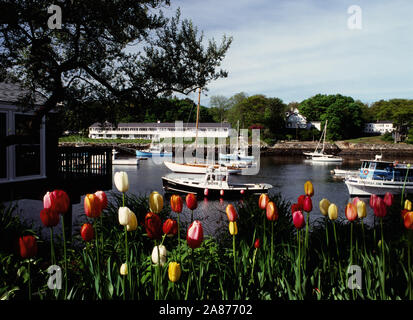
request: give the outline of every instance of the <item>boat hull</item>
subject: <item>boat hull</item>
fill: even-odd
[[[316,162],[328,162],[332,163],[341,162],[344,160],[341,158],[325,157],[313,157],[311,160],[311,161]]]
[[[138,150],[136,150],[136,156],[139,157],[172,157],[172,153],[168,152],[150,152]]]
[[[402,193],[403,187],[403,182],[395,182],[383,180],[375,180],[356,178],[349,178],[351,179],[346,179],[345,183],[348,189],[350,196],[370,196],[371,194],[384,195],[387,191],[395,195]],[[405,192],[413,192],[413,183],[407,183],[405,186]]]
[[[208,168],[208,165],[202,164],[181,164],[168,161],[164,161],[165,166],[169,169],[174,172],[180,173],[201,174],[205,174]],[[236,174],[241,173],[241,169],[234,169],[228,168],[228,173],[232,174]],[[218,165],[214,167],[218,168]]]

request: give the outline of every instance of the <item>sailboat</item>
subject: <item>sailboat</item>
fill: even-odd
[[[342,158],[337,156],[328,154],[324,151],[325,147],[325,143],[327,126],[328,120],[326,120],[325,126],[319,141],[314,151],[315,152],[303,152],[303,154],[307,156],[307,158],[314,162],[342,162],[343,160]],[[322,142],[323,140],[322,147],[319,151],[318,149],[319,147],[322,139]]]

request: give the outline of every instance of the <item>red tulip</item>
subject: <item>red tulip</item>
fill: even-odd
[[[305,196],[303,204],[303,210],[306,212],[311,212],[313,208],[312,205],[312,200],[310,196]]]
[[[19,242],[20,254],[23,259],[35,257],[37,253],[37,245],[36,238],[31,235],[27,235],[19,238]]]
[[[387,212],[387,208],[385,203],[383,199],[380,197],[376,197],[375,201],[374,202],[374,206],[373,211],[374,209],[374,214],[378,217],[382,217],[386,216]]]
[[[164,233],[165,234],[169,236],[173,236],[177,234],[178,230],[178,225],[176,220],[171,219],[167,219],[164,223],[162,228]]]
[[[293,204],[291,206],[291,213],[295,213],[294,212],[302,210],[302,206],[301,208],[300,205],[297,203]]]
[[[377,195],[373,194],[371,194],[369,204],[372,209],[374,209],[376,200],[378,197]]]
[[[298,208],[299,206],[299,211],[302,211],[303,210],[304,202],[306,195],[300,195],[297,200]]]
[[[86,223],[82,225],[80,232],[81,236],[85,242],[89,242],[90,241],[94,238],[94,229],[91,223]]]
[[[55,211],[49,208],[47,208],[40,211],[40,218],[42,222],[45,227],[54,227],[59,223],[60,219],[60,218],[59,214]]]
[[[55,211],[60,214],[62,214],[66,213],[69,209],[70,201],[68,196],[66,192],[62,190],[55,190],[52,192],[47,192],[43,199],[44,207],[45,208],[51,208]]]
[[[266,209],[266,215],[268,220],[271,221],[277,221],[279,216],[278,213],[277,207],[275,205],[272,201],[268,203]]]
[[[186,199],[186,203],[187,207],[191,210],[195,210],[197,207],[197,199],[195,195],[191,193],[187,195],[185,201]]]
[[[388,192],[386,192],[384,198],[384,202],[387,207],[389,207],[393,204],[394,198],[393,194],[392,194]]]
[[[345,209],[345,214],[347,218],[349,221],[353,221],[357,219],[358,215],[357,211],[357,207],[352,203],[348,203]]]
[[[236,211],[236,210],[232,204],[228,204],[226,208],[226,212],[228,220],[231,222],[233,222],[237,220],[238,219],[238,215]]]
[[[259,198],[259,203],[258,201],[259,207],[262,210],[266,210],[266,207],[269,201],[269,198],[267,194],[261,194]]]
[[[203,240],[203,229],[201,223],[197,220],[195,220],[189,227],[187,233],[187,243],[189,247],[193,249],[198,248],[201,244]]]
[[[410,211],[406,209],[402,209],[404,210],[401,210],[401,216],[403,220],[405,216],[405,215]]]
[[[103,191],[97,191],[96,193],[95,191],[95,196],[99,199],[101,210],[102,211],[107,208],[108,202],[107,196],[105,192]]]
[[[152,212],[149,212],[145,217],[145,227],[148,237],[152,239],[159,239],[161,238],[162,230],[162,223],[160,217],[156,214]]]
[[[296,228],[299,229],[303,228],[305,225],[305,221],[304,216],[301,211],[295,211],[293,214],[293,223]]]
[[[254,247],[257,249],[260,248],[260,240],[261,239],[257,238],[254,243]]]
[[[183,208],[183,201],[181,197],[182,196],[176,195],[172,195],[170,199],[171,210],[177,213],[181,213]]]
[[[86,215],[91,218],[96,218],[100,217],[101,213],[101,200],[94,194],[87,194],[84,199],[84,210]]]
[[[413,230],[413,211],[410,211],[406,213],[404,217],[404,224],[407,230],[408,229]]]

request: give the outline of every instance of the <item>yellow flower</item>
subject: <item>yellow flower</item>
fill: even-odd
[[[311,181],[306,181],[304,185],[304,190],[306,195],[311,197],[312,196],[314,195],[314,191],[313,184],[312,185]]]
[[[333,203],[331,204],[330,205],[328,209],[328,215],[330,220],[336,220],[338,217],[338,210],[337,206]]]
[[[137,218],[135,214],[131,211],[129,213],[129,218],[128,223],[126,227],[127,227],[127,231],[132,231],[136,230],[138,225],[137,220]]]
[[[176,282],[180,279],[181,273],[181,268],[179,263],[175,262],[171,262],[169,265],[168,272],[168,276],[170,281],[172,282]]]
[[[128,268],[126,263],[123,263],[120,268],[120,273],[122,276],[126,276],[128,273]]]
[[[410,200],[406,199],[404,205],[404,209],[409,210],[407,211],[412,211],[412,202]]]
[[[236,221],[230,221],[229,224],[229,231],[231,235],[237,235],[238,233],[237,225]]]
[[[366,217],[367,216],[366,203],[364,201],[360,200],[357,203],[357,213],[359,218],[361,219]]]
[[[319,203],[320,211],[323,216],[327,216],[328,214],[328,209],[330,205],[330,201],[327,199],[323,198]]]
[[[154,213],[159,214],[161,211],[163,207],[163,199],[162,195],[155,191],[154,191],[150,194],[149,199],[149,203],[150,211]]]

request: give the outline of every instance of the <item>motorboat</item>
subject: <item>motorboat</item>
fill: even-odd
[[[158,144],[151,144],[149,148],[148,149],[140,150],[136,150],[136,156],[139,158],[144,157],[148,158],[153,157],[172,157],[174,153],[166,151],[162,151],[160,145]]]
[[[112,149],[112,165],[138,165],[140,159],[135,157],[136,158],[117,158],[115,155],[119,153],[115,150],[117,149]]]
[[[208,167],[204,177],[200,178],[188,177],[184,176],[182,177],[162,176],[163,187],[165,192],[176,193],[182,193],[184,194],[193,193],[199,196],[204,196],[208,198],[241,198],[248,195],[265,193],[274,186],[264,183],[260,183],[256,184],[252,183],[248,183],[244,184],[240,183],[233,183],[229,180],[230,176],[227,168],[225,167],[214,168],[214,166]]]
[[[196,163],[182,163],[184,164],[177,163],[170,161],[163,161],[164,165],[169,169],[174,172],[180,173],[201,174],[205,174],[209,166],[211,166],[210,164]],[[242,169],[234,166],[227,166],[228,172],[230,174],[237,174],[241,173]],[[213,168],[217,169],[221,166],[217,164],[212,166],[215,167]]]

